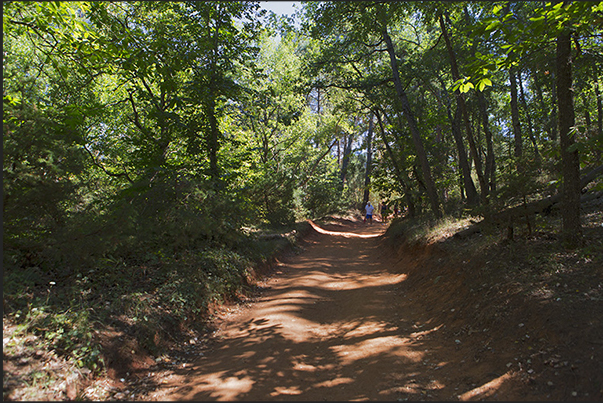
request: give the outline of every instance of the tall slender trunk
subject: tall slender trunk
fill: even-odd
[[[584,111],[584,115],[586,128],[587,132],[591,131],[591,124],[592,124],[589,110],[585,108]],[[588,96],[583,93],[582,95],[583,97],[583,102],[586,104],[588,104],[589,100],[588,101]]]
[[[369,200],[370,194],[370,183],[372,163],[372,142],[374,126],[373,119],[373,113],[371,112],[369,120],[369,124],[367,136],[367,158],[365,172],[364,182],[364,186],[363,203],[361,209],[366,205]]]
[[[533,145],[534,149],[534,155],[536,160],[540,161],[541,159],[538,147],[537,142],[534,135],[532,122],[531,115],[528,109],[528,105],[525,96],[521,74],[517,76],[518,79],[520,100],[525,114],[527,123],[528,135]]]
[[[334,146],[339,142],[336,138],[331,144],[326,151],[324,151],[322,155],[317,158],[308,172],[305,176],[307,176],[305,178],[300,185],[300,187],[304,188],[312,177],[313,173],[318,166],[321,161],[330,153]]]
[[[533,74],[532,76],[536,95],[541,109],[543,114],[545,115],[543,120],[544,126],[542,129],[548,134],[548,139],[553,141],[556,140],[557,135],[556,132],[557,128],[555,113],[556,115],[556,110],[554,106],[556,102],[554,89],[550,103],[554,105],[549,107],[549,103],[545,102],[543,93],[541,80],[539,78],[538,74]],[[549,113],[546,113],[547,109],[549,109]]]
[[[407,178],[405,174],[402,174],[402,171],[389,144],[386,133],[384,129],[380,114],[376,110],[376,114],[380,129],[382,140],[385,146],[395,172],[399,183],[402,185],[404,192],[404,196],[408,209],[408,217],[416,217],[416,209],[415,204],[412,197],[412,192],[409,178]]]
[[[493,137],[491,131],[490,131],[486,100],[483,92],[478,91],[477,94],[479,110],[486,139],[487,154],[485,160],[486,165],[484,175],[489,187],[490,194],[495,196],[496,190],[496,168],[493,144]]]
[[[206,112],[209,122],[209,130],[206,131],[206,140],[208,156],[210,164],[209,174],[212,179],[216,183],[219,179],[219,173],[217,153],[218,153],[219,144],[218,140],[220,136],[220,133],[217,120],[215,114],[215,101],[212,96],[207,103],[206,108]]]
[[[556,79],[557,89],[558,122],[561,152],[563,177],[562,204],[562,236],[566,247],[578,247],[582,240],[582,231],[580,219],[580,197],[581,193],[579,155],[577,150],[572,151],[568,149],[576,142],[571,130],[575,123],[572,87],[571,32],[567,30],[557,36],[557,47],[556,51],[557,71]]]
[[[448,117],[451,123],[452,134],[456,145],[459,165],[461,169],[461,181],[467,197],[467,204],[473,206],[478,204],[479,200],[476,188],[471,176],[471,168],[467,156],[460,127],[460,111],[457,107],[454,118],[452,117],[450,105],[447,105],[447,111]]]
[[[559,134],[558,133],[559,128],[558,123],[558,100],[559,98],[557,94],[557,85],[552,85],[552,95],[551,99],[554,101],[551,109],[549,115],[549,124],[551,128],[551,140],[556,142]],[[552,73],[554,79],[556,84],[557,79],[556,77],[556,73]]]
[[[347,172],[349,164],[350,155],[352,150],[353,136],[352,134],[348,134],[348,135],[341,136],[344,142],[343,150],[343,154],[341,164],[341,169],[340,176],[341,182],[340,184],[342,192],[347,178]]]
[[[426,192],[426,188],[421,175],[420,176],[416,163],[412,168],[412,172],[417,183],[417,188],[416,197],[420,200],[418,204],[413,203],[414,198],[412,198],[413,193],[412,180],[409,170],[407,166],[402,167],[402,170],[404,170],[405,174],[402,178],[405,194],[405,200],[409,206],[408,215],[410,217],[415,217],[422,214],[420,199],[422,194]],[[392,133],[394,138],[394,142],[400,150],[404,149],[405,145],[397,131],[393,130]],[[396,114],[398,122],[397,128],[401,128],[405,126],[404,125],[402,114]],[[389,117],[383,110],[381,110],[384,120],[386,120],[394,127],[394,119]]]
[[[206,23],[207,37],[211,39],[210,74],[207,85],[207,96],[205,104],[205,113],[209,122],[209,128],[205,132],[207,152],[210,164],[209,173],[211,179],[216,188],[220,188],[222,184],[218,164],[219,140],[221,136],[218,121],[216,114],[216,100],[219,96],[220,80],[221,76],[217,67],[217,62],[219,59],[219,48],[220,38],[218,34],[219,30],[217,26],[212,32],[212,23],[209,19],[209,15],[207,15]]]
[[[441,218],[443,214],[439,200],[435,183],[432,177],[431,170],[427,156],[416,121],[400,79],[399,74],[396,56],[392,41],[387,31],[387,25],[382,30],[383,39],[385,40],[392,70],[394,84],[402,110],[407,120],[416,152],[421,166],[422,174],[426,186],[426,190],[430,203],[432,211],[436,218]]]
[[[592,126],[591,117],[590,112],[588,108],[584,108],[584,116],[586,128],[586,137],[590,139],[594,135],[595,131],[595,130]],[[586,105],[590,104],[589,103],[589,95],[584,92],[582,92],[583,102]],[[596,150],[600,152],[600,148],[596,148],[598,149]]]
[[[516,158],[518,160],[522,157],[522,135],[520,121],[519,116],[518,99],[516,71],[512,66],[509,70],[510,88],[510,92],[511,98],[510,102],[511,110],[512,124],[514,139],[514,155]],[[517,160],[518,169],[520,169],[518,161]]]
[[[603,137],[603,102],[598,83],[595,83],[595,92],[597,101],[597,129],[596,136],[599,138]],[[597,148],[595,152],[595,157],[598,164],[601,160],[602,153],[601,148]]]
[[[542,85],[539,78],[539,74],[532,74],[532,79],[537,100],[538,100],[542,113],[547,110],[547,104],[545,103],[542,89]],[[548,134],[548,138],[551,138],[552,132],[550,125],[548,124],[548,120],[543,119],[544,123],[542,130]]]
[[[491,199],[496,196],[496,167],[493,142],[493,138],[489,123],[489,118],[486,97],[482,91],[476,91],[479,115],[478,120],[481,119],[482,126],[484,131],[486,143],[486,149],[484,173],[484,178],[488,189],[488,193]],[[465,23],[469,25],[474,24],[474,21],[466,5],[463,9],[464,11]],[[474,42],[471,52],[477,51],[478,42]]]
[[[488,186],[483,173],[481,158],[478,152],[471,128],[471,125],[465,101],[460,91],[455,91],[455,97],[457,102],[457,106],[461,112],[467,137],[469,143],[471,156],[475,165],[476,172],[480,186],[480,194],[483,205],[488,205]],[[455,55],[442,14],[439,14],[439,20],[440,26],[446,45],[447,50],[450,58],[452,76],[455,81],[460,80],[460,75]]]
[[[460,104],[462,114],[466,133],[469,144],[470,151],[473,161],[480,186],[480,192],[481,200],[484,205],[488,205],[489,201],[488,198],[489,192],[489,188],[484,176],[483,172],[482,160],[477,148],[474,138],[466,105],[461,94],[458,94],[459,99],[463,100]]]

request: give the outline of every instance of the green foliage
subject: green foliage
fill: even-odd
[[[54,351],[63,356],[69,356],[76,365],[81,368],[86,367],[97,373],[104,368],[104,362],[101,353],[100,345],[94,340],[94,332],[95,324],[90,318],[90,310],[67,309],[63,312],[58,313],[47,306],[35,306],[28,312],[24,322],[23,331],[29,331],[42,337]]]
[[[348,203],[345,199],[342,199],[340,195],[341,181],[336,172],[327,171],[326,167],[314,174],[304,190],[302,198],[302,207],[307,210],[310,218],[319,218],[326,215],[343,211]]]
[[[524,158],[518,159],[510,159],[501,161],[500,164],[508,164],[500,179],[500,187],[497,194],[498,197],[495,204],[499,209],[524,203],[543,197],[546,193],[551,191],[551,184],[555,177],[542,171],[542,167],[540,162],[534,159]]]
[[[171,272],[166,283],[158,289],[160,295],[169,295],[172,304],[181,304],[186,303],[187,308],[182,304],[180,311],[190,310],[193,314],[202,314],[208,303],[234,297],[245,283],[246,269],[250,268],[250,262],[235,252],[229,250],[211,249],[185,258],[178,271]]]
[[[452,91],[457,91],[457,90],[461,93],[467,93],[472,89],[476,89],[479,91],[483,91],[488,86],[492,86],[492,81],[487,77],[483,77],[479,79],[475,85],[471,82],[469,77],[462,77],[454,83],[452,87]]]
[[[219,70],[225,76],[215,81],[216,89],[211,95],[222,109],[225,95],[234,96],[232,72],[253,58],[252,33],[234,27],[232,18],[240,18],[258,6],[249,4],[189,4],[97,3],[3,3],[5,60],[3,121],[4,233],[5,313],[32,325],[27,328],[44,336],[52,348],[82,365],[97,369],[102,367],[90,328],[117,314],[112,307],[118,307],[136,323],[147,348],[154,349],[154,326],[200,316],[209,301],[229,297],[242,287],[247,260],[231,251],[242,239],[240,227],[252,217],[234,177],[226,171],[220,184],[208,179],[206,160],[196,147],[209,148],[203,133],[208,124],[208,110],[196,108],[193,102],[205,102],[209,95],[191,99],[189,90],[203,84],[207,75]],[[179,46],[185,34],[195,34],[190,8],[214,22],[222,39],[222,60],[213,60],[219,68],[191,73],[192,61],[215,54],[203,37],[194,38],[200,46],[192,50]],[[159,303],[169,308],[163,316],[151,317],[144,296],[157,294]],[[181,269],[176,261],[191,251],[200,254]],[[175,289],[156,287],[174,283]],[[148,278],[149,268],[153,268],[154,279]],[[165,273],[157,267],[161,264],[167,265]],[[184,24],[172,24],[174,17]],[[218,119],[222,112],[215,110]]]
[[[117,327],[126,326],[131,328],[138,336],[142,346],[152,353],[157,353],[160,349],[159,340],[169,338],[171,330],[185,322],[198,326],[205,318],[209,304],[233,298],[247,287],[247,271],[252,265],[251,259],[228,248],[213,248],[209,249],[189,249],[177,254],[170,254],[157,250],[135,260],[116,257],[97,259],[96,268],[67,278],[52,278],[35,268],[19,271],[10,270],[6,273],[4,290],[5,304],[17,322],[24,323],[23,331],[33,332],[48,341],[48,346],[61,355],[70,357],[79,365],[95,370],[103,369],[99,345],[94,332],[98,325],[112,320]]]

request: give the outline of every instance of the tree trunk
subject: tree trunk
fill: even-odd
[[[554,195],[546,197],[543,199],[535,201],[501,211],[455,234],[455,237],[464,238],[473,234],[480,232],[483,226],[489,224],[501,224],[522,216],[527,216],[540,213],[549,214],[553,208],[558,208],[560,202],[563,203],[562,198],[563,194],[561,192]],[[584,175],[579,181],[581,190],[589,184],[603,174],[603,165],[600,165]],[[580,197],[585,201],[592,201],[603,197],[603,191],[591,192]]]
[[[556,126],[554,114],[557,112],[554,108],[555,102],[555,97],[554,92],[552,96],[551,102],[553,106],[549,113],[544,112],[550,108],[545,101],[543,95],[542,84],[537,73],[532,75],[536,95],[540,104],[540,107],[544,115],[544,126],[542,130],[547,133],[550,140],[556,140]],[[548,74],[548,71],[545,73]]]
[[[344,188],[347,175],[347,171],[349,164],[350,155],[352,150],[353,136],[352,134],[347,135],[342,136],[344,143],[343,150],[343,154],[341,164],[341,170],[340,175],[341,183],[340,185],[342,192]]]
[[[408,209],[408,217],[415,217],[416,213],[416,208],[412,196],[410,182],[406,176],[402,174],[402,171],[389,144],[386,133],[384,129],[382,121],[379,113],[377,110],[376,114],[377,118],[380,128],[382,140],[385,146],[395,172],[399,182],[402,186],[404,190],[404,196]]]
[[[219,145],[218,138],[219,140],[220,134],[218,124],[215,114],[215,101],[213,97],[207,102],[206,108],[206,112],[209,122],[209,130],[206,130],[206,140],[208,156],[210,164],[209,175],[215,183],[219,180],[219,172],[217,156]]]
[[[465,101],[460,91],[456,91],[455,94],[457,106],[461,112],[467,137],[469,143],[471,156],[473,160],[480,185],[480,192],[482,203],[487,206],[488,202],[488,186],[483,174],[481,159],[476,146],[471,128],[471,125]],[[450,59],[452,76],[454,81],[460,80],[460,75],[456,58],[446,27],[442,13],[439,18],[440,27],[446,44],[446,46]]]
[[[311,178],[314,171],[317,167],[319,164],[338,142],[336,138],[331,145],[329,147],[314,163],[303,182],[301,183],[300,187],[305,187],[307,183]]]
[[[369,124],[367,136],[367,158],[365,171],[364,186],[363,204],[361,209],[366,205],[369,200],[370,196],[370,179],[372,164],[372,142],[374,125],[373,120],[373,113],[371,112],[369,120]]]
[[[219,70],[217,68],[217,62],[219,58],[220,47],[219,45],[220,39],[218,35],[220,30],[216,29],[212,32],[209,15],[207,15],[206,23],[207,37],[211,39],[212,43],[210,61],[210,69],[211,73],[207,85],[207,96],[205,104],[205,113],[209,122],[209,128],[205,132],[207,152],[210,164],[209,173],[211,179],[214,185],[218,188],[222,186],[218,164],[218,153],[220,144],[219,141],[221,135],[216,114],[216,99],[218,99],[221,77]]]
[[[557,123],[558,115],[558,105],[557,86],[553,84],[552,89],[552,94],[551,99],[554,100],[551,110],[549,114],[549,124],[551,128],[551,140],[556,142],[558,135],[558,121]],[[556,77],[555,73],[552,73],[554,77],[556,83]]]
[[[563,180],[562,197],[562,235],[565,245],[572,248],[578,247],[582,241],[582,232],[580,218],[580,197],[581,193],[579,157],[578,151],[569,149],[575,142],[574,134],[570,132],[575,124],[575,120],[572,87],[571,33],[567,29],[557,37],[556,59],[557,63],[556,81],[557,91],[558,123],[561,152]]]
[[[459,165],[461,169],[462,188],[465,190],[467,198],[467,205],[474,206],[479,204],[478,194],[471,176],[471,168],[469,164],[460,129],[460,110],[457,108],[454,119],[452,116],[450,111],[450,107],[448,104],[447,109],[448,116],[451,123],[452,132],[456,145]]]
[[[395,52],[392,41],[387,31],[387,27],[384,27],[382,33],[388,50],[393,77],[394,84],[402,110],[407,120],[417,155],[421,165],[422,174],[426,187],[427,194],[429,199],[432,211],[436,218],[441,218],[443,214],[439,200],[435,183],[431,174],[431,170],[418,127],[416,121],[400,79]]]
[[[518,100],[517,85],[516,70],[512,66],[509,70],[510,86],[510,92],[511,98],[510,102],[511,110],[512,124],[514,139],[514,155],[516,158],[518,160],[522,157],[522,135],[519,115]],[[516,161],[518,170],[520,170],[519,162],[520,161]]]
[[[595,83],[595,91],[597,102],[597,128],[596,137],[601,138],[603,137],[603,103],[598,83]],[[602,156],[601,148],[596,148],[595,155],[596,161],[598,164],[601,160],[601,154]]]
[[[477,94],[479,110],[486,139],[487,154],[486,155],[486,163],[484,176],[489,188],[489,194],[494,195],[496,191],[496,171],[494,150],[493,143],[493,137],[489,127],[489,122],[486,99],[483,92],[478,91]]]
[[[523,83],[521,77],[521,73],[518,78],[520,93],[520,97],[523,109],[524,109],[527,123],[528,134],[534,148],[534,154],[536,161],[540,161],[541,159],[537,143],[533,131],[533,126],[530,114],[528,108],[528,106],[523,88]]]

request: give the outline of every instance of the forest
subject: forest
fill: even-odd
[[[103,371],[103,353],[94,331],[108,326],[131,329],[146,350],[156,353],[176,328],[202,326],[210,306],[233,297],[250,285],[251,268],[291,242],[288,236],[270,238],[269,234],[299,232],[305,220],[351,211],[361,214],[367,201],[398,206],[404,219],[429,223],[470,217],[473,224],[457,235],[466,237],[492,225],[511,240],[523,231],[537,232],[539,220],[559,213],[559,248],[575,249],[584,246],[581,206],[602,200],[603,188],[603,3],[584,1],[477,2],[303,1],[295,17],[265,12],[257,1],[147,1],[35,2],[9,1],[3,5],[3,318],[91,372]]]

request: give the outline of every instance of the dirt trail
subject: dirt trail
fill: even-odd
[[[266,288],[257,302],[222,316],[210,349],[189,367],[176,370],[150,398],[158,400],[340,400],[449,400],[483,398],[502,391],[512,374],[505,369],[504,362],[478,366],[461,358],[461,347],[454,340],[441,335],[442,324],[420,319],[425,317],[425,301],[417,301],[405,296],[405,271],[396,258],[385,250],[379,237],[387,227],[381,223],[366,225],[359,221],[319,226],[301,243],[304,251],[281,262],[278,272],[263,284]],[[518,398],[512,393],[505,393],[505,399]]]

